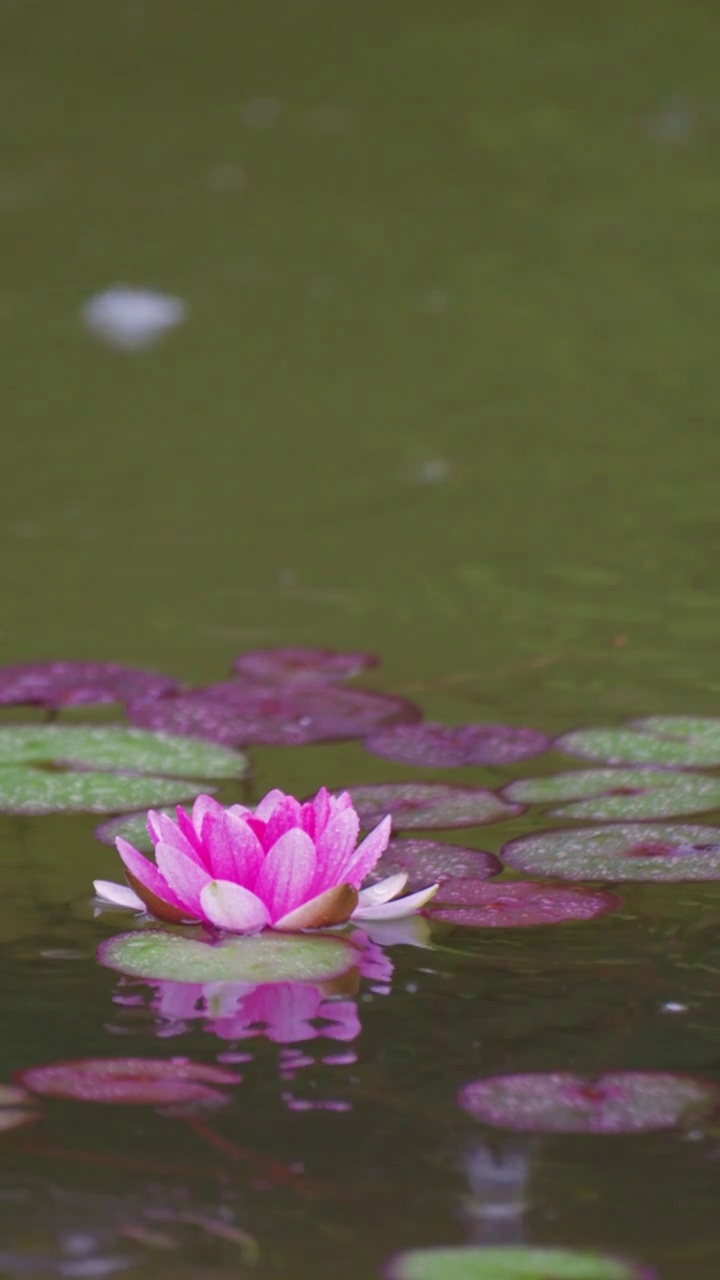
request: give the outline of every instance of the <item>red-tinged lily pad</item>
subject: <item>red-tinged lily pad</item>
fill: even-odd
[[[630,823],[580,829],[546,831],[507,842],[502,851],[502,860],[514,869],[533,874],[554,876],[561,880],[666,881],[720,880],[720,828],[679,824],[660,824]]]
[[[574,1073],[550,1073],[514,1074],[480,1079],[465,1086],[457,1097],[459,1105],[479,1120],[489,1125],[527,1132],[549,1132],[611,1134],[639,1133],[672,1128],[689,1117],[710,1112],[720,1104],[720,1086],[704,1078],[660,1072],[625,1071],[608,1073],[587,1079]]]
[[[460,1245],[411,1250],[396,1255],[384,1269],[388,1280],[657,1280],[656,1273],[644,1264],[603,1254],[561,1248],[508,1245],[504,1246],[464,1246]]]
[[[375,755],[409,765],[434,768],[473,766],[507,766],[540,754],[549,748],[551,740],[547,735],[529,728],[497,724],[468,724],[452,727],[430,722],[424,722],[416,725],[400,725],[380,730],[364,739],[365,748]]]
[[[0,705],[38,705],[48,708],[58,709],[71,706],[125,703],[138,698],[160,698],[177,691],[179,686],[176,680],[151,671],[131,668],[112,663],[57,661],[0,667]]]
[[[433,883],[465,877],[481,880],[489,879],[502,871],[502,864],[492,853],[439,842],[419,839],[400,839],[391,841],[385,853],[375,867],[370,878],[377,881],[400,872],[408,872],[407,890],[413,892]]]
[[[424,913],[431,919],[459,926],[501,928],[533,927],[589,920],[618,909],[621,899],[608,891],[550,883],[523,881],[490,884],[479,880],[456,879],[443,882],[435,898]]]
[[[720,778],[707,775],[656,769],[635,770],[606,768],[568,772],[512,782],[501,793],[508,800],[525,804],[547,804],[562,801],[570,802],[550,811],[553,816],[594,820],[623,821],[661,819],[720,808]]]
[[[419,721],[421,713],[414,705],[396,697],[364,689],[339,687],[335,685],[305,686],[258,685],[235,680],[161,700],[141,699],[128,707],[127,714],[135,724],[179,734],[189,734],[223,744],[242,745],[277,745],[296,746],[319,742],[362,737],[379,726],[400,721]]]
[[[196,1063],[184,1059],[166,1060],[145,1058],[109,1058],[70,1061],[26,1069],[18,1077],[30,1092],[43,1096],[107,1104],[158,1105],[225,1100],[225,1096],[215,1086],[232,1086],[241,1082],[237,1074],[215,1066]]]
[[[347,652],[307,647],[276,647],[241,654],[233,663],[233,670],[245,680],[263,685],[301,686],[308,685],[314,686],[339,683],[378,665],[378,657],[368,652]]]
[[[107,967],[133,977],[198,984],[215,983],[323,983],[346,973],[360,961],[360,951],[345,938],[339,936],[266,933],[243,937],[228,937],[219,941],[175,935],[161,930],[138,930],[113,937],[101,944],[98,950],[98,961]]]
[[[581,729],[563,735],[556,743],[557,749],[572,756],[605,762],[612,765],[645,764],[667,767],[711,767],[720,765],[720,719],[676,716],[654,716],[632,722],[629,726]]]
[[[494,792],[483,788],[463,787],[440,783],[404,782],[352,786],[348,788],[364,829],[372,828],[388,814],[392,816],[393,830],[447,829],[495,823],[514,817],[523,811],[523,806],[507,802]]]

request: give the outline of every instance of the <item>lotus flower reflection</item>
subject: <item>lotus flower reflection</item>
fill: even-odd
[[[335,797],[322,788],[311,802],[302,803],[278,790],[269,791],[254,811],[240,804],[225,808],[206,794],[196,798],[191,815],[178,806],[176,821],[152,810],[148,815],[148,828],[155,850],[154,864],[120,836],[116,841],[129,887],[97,880],[94,888],[101,901],[146,912],[161,920],[174,923],[201,923],[235,933],[256,933],[266,928],[293,931],[338,925],[350,920],[389,919],[414,913],[434,895],[437,885],[395,900],[407,883],[407,874],[396,874],[363,890],[361,885],[383,854],[390,838],[391,820],[388,816],[357,846],[360,822],[348,792]]]

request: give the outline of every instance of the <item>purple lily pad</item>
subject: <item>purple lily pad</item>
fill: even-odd
[[[529,728],[497,724],[469,724],[451,727],[437,723],[426,722],[416,725],[400,725],[380,730],[366,738],[363,745],[373,754],[401,763],[422,767],[437,768],[471,766],[506,766],[536,756],[549,748],[551,741],[547,735]]]
[[[237,1085],[241,1080],[237,1074],[215,1066],[196,1063],[183,1059],[167,1060],[144,1058],[108,1058],[77,1060],[26,1069],[18,1077],[30,1092],[44,1096],[89,1102],[154,1106],[189,1102],[226,1100],[214,1085]]]
[[[304,686],[257,685],[231,681],[160,700],[142,699],[130,704],[126,712],[134,724],[204,738],[226,745],[275,745],[296,746],[319,742],[361,737],[381,725],[395,722],[420,720],[421,712],[413,704],[390,695],[358,688],[346,688],[333,685]]]
[[[528,873],[554,876],[561,880],[666,881],[720,880],[720,828],[693,825],[629,823],[572,830],[545,831],[508,842],[502,850],[502,859],[509,866]]]
[[[554,882],[547,883],[524,881],[489,884],[480,880],[459,878],[443,881],[432,904],[424,913],[431,919],[462,926],[500,928],[533,927],[589,920],[616,910],[620,905],[620,898],[607,891],[575,886],[571,888]]]
[[[156,699],[176,692],[180,686],[176,680],[154,672],[131,668],[112,663],[58,661],[0,667],[0,705],[38,705],[48,708],[59,709],[70,706],[126,703],[137,698]]]
[[[233,662],[233,670],[246,680],[263,685],[279,684],[285,687],[312,686],[339,683],[378,665],[378,657],[368,652],[344,652],[327,649],[304,647],[277,647],[249,652],[241,655]]]
[[[386,1280],[657,1280],[657,1273],[642,1263],[605,1254],[554,1247],[511,1245],[479,1246],[440,1246],[405,1251],[392,1257],[385,1269]]]
[[[569,755],[614,764],[645,764],[666,767],[710,767],[720,765],[720,719],[676,716],[654,716],[632,722],[630,726],[577,730],[563,735],[557,742],[557,749]]]
[[[487,852],[440,842],[417,839],[402,839],[391,841],[386,851],[372,872],[370,879],[376,881],[400,872],[408,872],[408,891],[416,891],[432,883],[467,877],[477,880],[485,880],[497,875],[503,870],[502,865],[498,858]]]
[[[542,777],[518,780],[505,787],[501,794],[509,800],[524,803],[546,804],[556,801],[573,801],[551,811],[552,815],[570,818],[627,821],[664,818],[702,812],[720,807],[720,778],[696,773],[677,772],[652,767],[644,769],[595,769],[566,772]]]
[[[490,790],[472,787],[461,787],[449,784],[417,782],[360,785],[348,788],[363,827],[367,829],[373,827],[387,815],[391,814],[394,830],[446,829],[496,823],[513,817],[524,811],[522,806],[509,803]]]
[[[465,1086],[458,1096],[458,1104],[477,1119],[494,1126],[527,1132],[550,1132],[606,1134],[640,1133],[673,1128],[689,1114],[716,1108],[720,1102],[720,1087],[709,1080],[693,1076],[658,1072],[627,1071],[609,1073],[589,1079],[573,1073],[514,1074],[480,1079]]]

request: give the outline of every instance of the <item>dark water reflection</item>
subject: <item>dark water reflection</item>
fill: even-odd
[[[367,684],[416,698],[436,720],[507,719],[549,732],[657,712],[717,713],[718,395],[716,296],[720,28],[707,4],[615,0],[592,9],[550,2],[334,5],[327,0],[221,1],[206,12],[186,0],[139,0],[119,6],[0,0],[0,216],[8,246],[0,298],[4,480],[0,518],[0,570],[5,593],[0,659],[104,658],[157,667],[192,682],[221,678],[240,649],[281,642],[379,650],[386,664]],[[89,818],[3,819],[0,823],[1,1081],[31,1065],[74,1057],[252,1054],[231,1105],[194,1123],[146,1110],[49,1101],[42,1121],[0,1135],[0,1270],[10,1275],[219,1274],[373,1275],[395,1249],[466,1240],[549,1242],[636,1255],[662,1266],[663,1280],[716,1277],[720,1131],[713,1117],[664,1133],[630,1137],[551,1135],[533,1142],[479,1125],[455,1106],[457,1088],[484,1073],[666,1069],[719,1079],[717,893],[713,886],[623,887],[623,911],[585,926],[513,934],[437,933],[446,950],[389,944],[386,980],[365,979],[334,1024],[349,1036],[247,1037],[247,1010],[191,1011],[178,993],[131,986],[95,964],[95,947],[112,929],[86,906],[91,878],[114,874],[112,853],[94,843]],[[350,744],[254,752],[253,794],[400,779],[407,772]],[[112,345],[83,325],[83,307],[122,281],[183,303],[155,346]],[[468,842],[492,850],[529,828],[520,821],[469,833]],[[464,769],[456,780],[498,787],[509,773]],[[292,1110],[288,1092],[349,1110]]]
[[[4,1263],[12,1273],[107,1274],[121,1267],[221,1272],[260,1257],[261,1272],[285,1268],[290,1256],[301,1273],[338,1271],[351,1252],[358,1274],[374,1274],[382,1257],[397,1248],[467,1239],[481,1243],[553,1242],[605,1248],[666,1261],[665,1275],[681,1274],[685,1256],[697,1256],[701,1275],[720,1146],[720,1135],[713,1115],[692,1116],[672,1130],[638,1135],[519,1134],[480,1125],[456,1106],[456,1091],[471,1078],[510,1072],[568,1070],[595,1075],[609,1070],[660,1069],[718,1078],[716,948],[706,929],[692,930],[697,897],[713,889],[632,887],[623,912],[591,925],[490,935],[458,930],[435,935],[441,949],[395,944],[376,951],[353,994],[277,984],[241,991],[137,983],[95,966],[92,943],[111,933],[111,917],[57,927],[74,934],[79,947],[41,956],[53,928],[7,945],[3,999],[13,1034],[4,1047],[4,1077],[32,1063],[79,1056],[176,1056],[232,1064],[244,1078],[225,1108],[192,1114],[172,1108],[119,1108],[48,1099],[35,1125],[3,1134],[6,1189],[0,1197]]]

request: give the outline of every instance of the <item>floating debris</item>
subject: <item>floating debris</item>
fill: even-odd
[[[129,351],[145,349],[157,344],[167,332],[183,323],[187,317],[188,307],[182,299],[147,290],[119,284],[92,298],[83,306],[81,314],[85,327],[96,336],[110,345]]]

